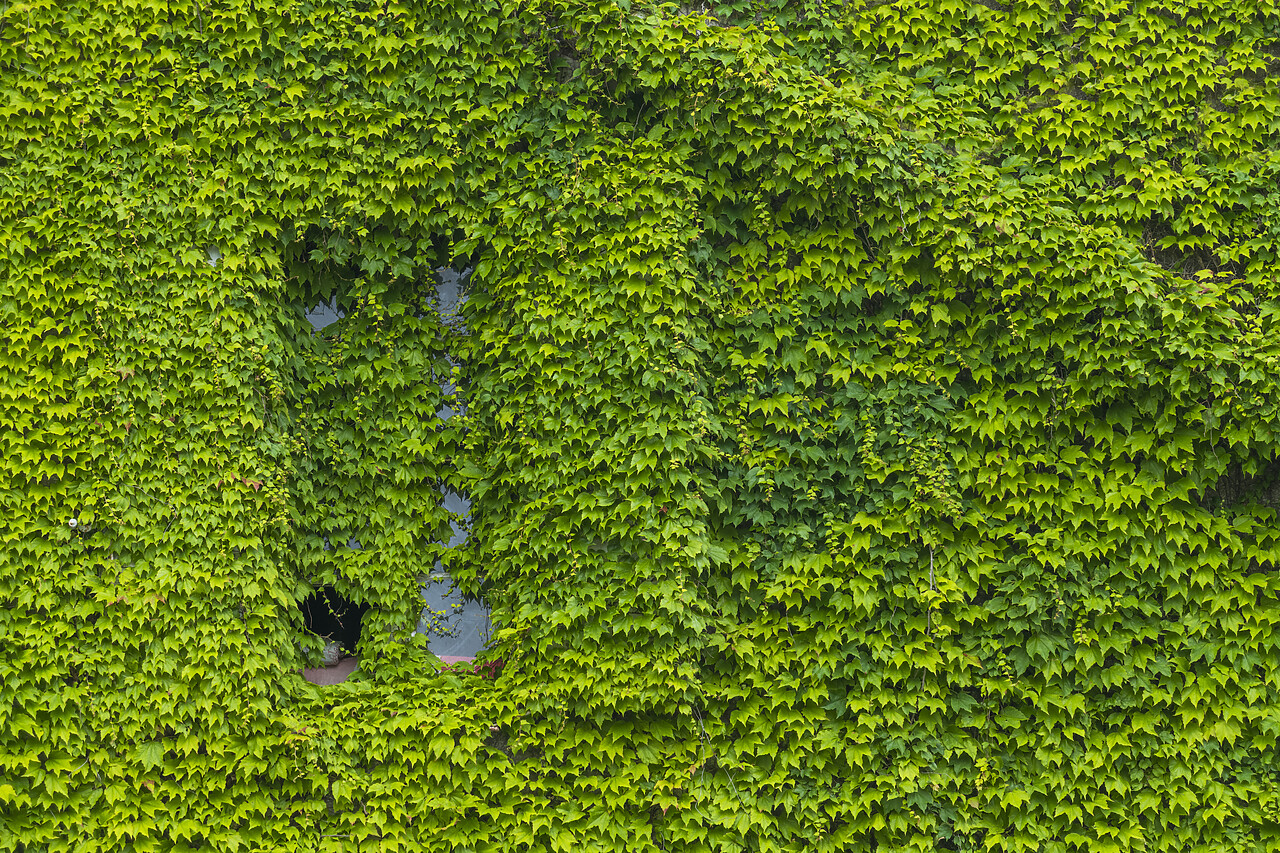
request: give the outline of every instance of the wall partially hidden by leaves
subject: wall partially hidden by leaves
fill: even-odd
[[[1280,571],[1280,302],[1280,14],[1272,2],[732,2],[696,10],[623,2],[0,0],[0,851],[820,850],[1207,851],[1280,849]],[[437,559],[493,608],[494,644],[475,671],[441,671],[415,627],[421,579]],[[355,679],[321,691],[297,675],[316,650],[296,604],[325,584],[368,606]],[[443,266],[474,266],[464,332],[430,300]],[[442,488],[471,496],[472,536],[450,551]],[[302,311],[334,297],[348,314],[339,332],[312,336]]]

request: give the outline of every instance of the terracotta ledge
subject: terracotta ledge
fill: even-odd
[[[344,682],[358,666],[359,656],[351,656],[343,659],[333,666],[305,668],[302,673],[304,678],[311,683],[319,685],[331,685]]]
[[[438,658],[443,662],[447,664],[451,664],[471,662],[475,660],[475,656],[463,656],[439,655]]]
[[[310,667],[302,670],[303,677],[308,681],[314,684],[323,686],[337,684],[344,681],[358,668],[359,656],[352,656],[343,659],[333,666],[323,667]],[[475,660],[475,656],[459,656],[443,655],[438,657],[441,662],[450,665],[461,663],[469,663]]]

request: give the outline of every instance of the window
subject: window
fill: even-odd
[[[357,613],[355,640],[368,642],[371,630],[405,628],[427,635],[430,651],[445,658],[472,658],[486,646],[490,635],[489,611],[484,602],[464,596],[442,566],[441,553],[467,540],[470,502],[446,485],[442,473],[450,462],[431,450],[443,424],[462,406],[447,341],[466,330],[459,312],[465,300],[469,270],[439,269],[423,284],[374,282],[350,269],[328,265],[320,270],[296,270],[292,364],[300,391],[293,412],[296,440],[294,510],[303,521],[297,534],[297,572],[314,590],[301,604],[306,629],[320,636],[319,626],[333,628],[320,611]],[[415,603],[387,599],[406,577],[417,577],[419,596]]]

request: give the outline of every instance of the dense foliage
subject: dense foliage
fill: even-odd
[[[0,774],[0,851],[299,850],[812,850],[1205,851],[1274,849],[1280,842],[1278,643],[1280,260],[1280,15],[1272,2],[736,2],[693,9],[618,2],[322,0],[0,0]],[[483,667],[440,671],[413,630],[422,575],[437,558],[492,606],[497,631]],[[303,629],[296,603],[324,584],[369,605],[358,678],[322,692],[296,674],[319,646]],[[474,267],[463,325],[432,302],[437,269]],[[467,546],[447,551],[441,487],[468,492],[475,506]],[[301,314],[321,299],[337,299],[346,319],[314,336]]]

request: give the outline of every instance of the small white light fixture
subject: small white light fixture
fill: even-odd
[[[216,246],[207,246],[208,263],[212,267],[216,267],[219,261],[222,257],[222,251]]]

